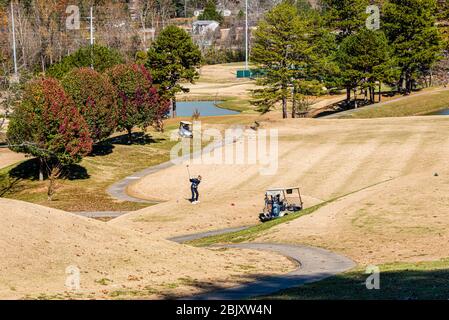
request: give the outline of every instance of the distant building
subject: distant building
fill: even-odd
[[[231,10],[223,9],[218,9],[218,12],[224,16],[222,17],[230,17],[232,15],[232,11]],[[197,17],[203,13],[204,11],[204,9],[194,10],[194,16]]]
[[[209,20],[199,20],[192,23],[192,31],[193,35],[204,35],[207,33],[211,32],[215,32],[219,26],[219,24],[217,21]]]

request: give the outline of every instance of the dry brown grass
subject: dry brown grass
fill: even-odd
[[[449,153],[449,141],[446,134],[449,119],[444,117],[425,117],[355,120],[322,120],[302,119],[285,121],[279,120],[261,124],[266,128],[280,128],[279,173],[273,176],[262,176],[255,165],[191,165],[191,171],[202,175],[204,180],[200,188],[202,203],[194,207],[188,203],[189,187],[184,166],[179,165],[149,176],[135,183],[129,190],[134,194],[144,198],[155,194],[168,202],[123,216],[110,223],[160,235],[161,237],[257,223],[258,214],[263,204],[263,193],[266,188],[278,186],[299,185],[304,196],[306,207],[379,183],[376,187],[366,189],[325,207],[311,215],[267,231],[259,241],[284,241],[319,245],[345,253],[360,263],[420,259],[424,260],[447,256],[449,250],[446,232],[449,222],[446,218],[448,185],[446,163]],[[158,223],[157,217],[170,217],[171,223]],[[433,172],[440,172],[440,177],[433,177]]]
[[[51,299],[84,298],[109,299],[120,298],[160,298],[201,292],[219,286],[230,286],[243,281],[248,281],[267,272],[266,263],[280,273],[290,270],[294,265],[287,259],[271,253],[246,250],[218,250],[200,249],[177,244],[145,234],[134,232],[93,220],[76,216],[65,212],[7,199],[0,199],[0,253],[2,257],[0,261],[0,298],[40,298]],[[80,269],[81,290],[74,292],[65,287],[66,269],[70,264]]]

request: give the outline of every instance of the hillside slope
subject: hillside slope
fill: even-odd
[[[173,294],[176,287],[176,294],[188,294],[214,288],[211,282],[218,286],[229,286],[241,281],[251,280],[257,274],[266,274],[266,262],[275,267],[268,271],[283,272],[294,266],[285,258],[272,253],[243,250],[214,250],[194,248],[111,226],[101,222],[76,216],[69,213],[22,202],[0,198],[0,286],[0,298],[32,298],[43,297],[50,298],[67,297],[101,298],[126,297],[157,298]],[[81,291],[65,294],[66,270],[67,266],[76,266],[81,272]]]

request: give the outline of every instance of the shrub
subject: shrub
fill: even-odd
[[[53,77],[60,79],[74,68],[89,67],[92,65],[95,70],[99,72],[103,72],[107,69],[124,62],[124,59],[118,51],[103,46],[95,45],[91,48],[90,46],[84,47],[65,57],[59,62],[49,67],[47,74]]]

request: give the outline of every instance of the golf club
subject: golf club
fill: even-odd
[[[189,178],[190,180],[191,176],[189,169],[189,165],[186,165],[187,170],[188,172]]]

